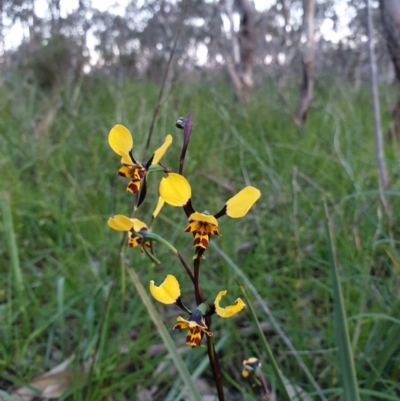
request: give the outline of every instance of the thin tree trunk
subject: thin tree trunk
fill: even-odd
[[[389,200],[383,191],[388,188],[389,182],[385,161],[383,141],[383,136],[381,126],[381,117],[379,97],[378,90],[376,61],[375,56],[373,42],[374,38],[373,31],[373,27],[370,4],[370,0],[366,0],[367,18],[368,42],[368,50],[370,69],[370,81],[373,115],[374,125],[375,147],[377,162],[379,177],[379,189],[380,187],[382,201],[389,219],[390,217],[390,211]]]
[[[253,1],[249,0],[237,0],[241,13],[241,18],[239,34],[240,57],[241,61],[241,69],[240,73],[243,88],[242,89],[242,96],[244,101],[250,100],[252,87],[253,87],[253,79],[254,57],[256,46],[256,10]]]
[[[238,37],[240,56],[240,60],[239,65],[233,61],[226,50],[222,48],[221,51],[225,59],[226,66],[232,82],[238,100],[242,102],[246,102],[250,100],[253,83],[254,56],[255,52],[257,35],[256,34],[256,19],[257,15],[253,0],[235,0],[241,14],[240,27]],[[233,44],[233,49],[235,49],[235,34],[232,24],[231,40]],[[229,10],[226,12],[229,14]]]
[[[315,50],[314,20],[315,12],[315,0],[304,0],[303,29],[303,34],[305,38],[303,57],[303,80],[300,91],[300,95],[298,104],[294,119],[297,124],[301,126],[305,125],[307,118],[309,109],[313,94],[314,78]]]
[[[387,46],[394,65],[397,81],[400,86],[400,0],[380,0],[381,15],[387,42]],[[392,123],[393,137],[400,139],[400,89],[399,92],[398,99],[392,114]]]

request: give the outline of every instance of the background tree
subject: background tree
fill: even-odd
[[[304,126],[312,98],[314,82],[315,58],[314,18],[315,16],[315,0],[305,0],[304,3],[303,24],[304,46],[302,63],[303,65],[303,79],[300,92],[300,96],[295,116],[295,120],[299,125]]]
[[[228,0],[224,6],[226,19],[228,17],[230,28],[230,40],[232,56],[224,49],[224,53],[226,66],[236,93],[238,99],[242,102],[247,102],[250,98],[253,85],[253,73],[257,39],[256,26],[257,15],[253,0],[237,0],[235,4],[240,15],[240,25],[239,30],[236,34],[234,27],[232,4]]]
[[[394,65],[397,81],[400,85],[400,1],[396,0],[380,0],[380,7],[383,25],[389,52]],[[398,140],[400,137],[400,91],[399,93],[398,99],[392,114],[392,128],[395,136]]]

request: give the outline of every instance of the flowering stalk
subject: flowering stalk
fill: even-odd
[[[135,213],[145,199],[147,192],[147,180],[149,173],[162,171],[166,176],[160,182],[158,203],[152,215],[152,222],[149,227],[141,220],[121,215],[116,215],[108,220],[108,224],[113,230],[128,232],[128,247],[137,247],[155,263],[160,263],[154,254],[153,243],[159,242],[168,248],[179,260],[193,284],[196,307],[191,310],[182,302],[179,282],[175,276],[169,274],[159,286],[152,280],[149,287],[150,292],[155,299],[161,303],[178,306],[187,316],[178,316],[173,330],[186,330],[186,344],[192,347],[200,346],[204,335],[207,339],[207,350],[219,401],[225,401],[220,363],[214,347],[211,330],[212,316],[215,314],[223,318],[229,318],[242,310],[246,306],[239,297],[234,304],[224,307],[220,305],[221,298],[227,294],[226,290],[220,291],[212,304],[206,303],[200,284],[200,266],[209,244],[211,235],[219,235],[218,219],[227,216],[235,219],[244,217],[260,196],[260,190],[248,185],[227,201],[217,213],[211,214],[207,211],[197,212],[192,205],[192,189],[186,178],[182,175],[186,153],[192,130],[192,110],[186,117],[176,120],[176,127],[183,129],[183,144],[179,162],[179,173],[175,173],[159,163],[161,159],[173,142],[171,134],[166,136],[163,144],[157,148],[147,162],[141,162],[133,157],[133,137],[127,128],[119,124],[113,127],[108,136],[110,146],[115,153],[120,156],[122,167],[117,171],[119,175],[130,179],[126,190],[138,196],[134,209]],[[195,253],[193,260],[193,270],[179,251],[168,241],[152,231],[152,223],[165,204],[183,208],[189,224],[184,231],[192,234]],[[264,378],[260,378],[263,388],[268,391]]]
[[[258,359],[254,357],[250,357],[249,359],[243,361],[243,367],[242,376],[245,378],[251,376],[256,384],[261,386],[263,394],[263,401],[271,401],[269,392],[267,384],[261,369],[261,363]]]

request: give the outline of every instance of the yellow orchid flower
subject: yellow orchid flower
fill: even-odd
[[[150,241],[143,242],[143,238],[136,234],[144,231],[148,231],[147,225],[143,222],[137,219],[132,218],[122,215],[115,215],[114,217],[110,217],[107,223],[109,227],[117,231],[125,231],[129,232],[128,245],[130,247],[135,247],[140,245],[142,253],[144,250],[144,246],[150,248]]]
[[[196,309],[194,313],[186,320],[180,316],[177,319],[178,323],[173,327],[173,330],[183,330],[188,329],[188,333],[186,337],[186,344],[191,347],[200,346],[203,334],[206,334],[208,336],[212,336],[212,333],[208,329],[205,323],[204,318],[200,310]]]
[[[179,283],[175,276],[169,274],[160,286],[155,286],[154,281],[150,281],[150,293],[158,302],[165,304],[175,304],[190,314],[189,318],[185,319],[180,316],[176,319],[179,323],[174,326],[173,330],[180,330],[189,329],[186,340],[187,345],[194,347],[200,345],[203,334],[210,336],[213,334],[209,331],[203,317],[210,316],[215,313],[222,318],[229,318],[241,311],[245,306],[244,302],[239,297],[236,301],[234,305],[230,305],[224,308],[219,305],[222,297],[226,295],[226,290],[220,291],[212,305],[202,304],[198,305],[195,311],[192,313],[183,305],[180,299],[181,293]]]
[[[246,215],[254,203],[258,200],[261,195],[260,191],[256,188],[251,186],[247,186],[234,196],[227,201],[224,206],[218,213],[211,215],[207,212],[200,213],[194,210],[191,204],[191,188],[189,182],[182,175],[174,173],[169,173],[166,177],[162,178],[159,188],[160,199],[153,216],[154,218],[159,212],[164,202],[177,207],[183,207],[188,217],[189,223],[184,232],[194,232],[194,245],[197,250],[197,255],[202,254],[209,244],[210,235],[219,235],[217,218],[227,215],[232,218],[239,218]]]
[[[143,164],[133,158],[132,152],[133,144],[134,144],[132,136],[129,130],[124,126],[120,124],[117,124],[110,130],[108,138],[109,144],[113,151],[121,157],[121,163],[124,165],[118,170],[118,175],[132,179],[127,186],[127,191],[135,194],[139,192],[144,178],[151,165],[159,163],[159,162],[172,142],[172,135],[166,135],[163,145],[156,150],[147,163]]]
[[[243,361],[243,366],[242,375],[245,379],[246,378],[252,373],[256,371],[261,367],[261,363],[258,359],[254,357],[250,357],[249,359]]]

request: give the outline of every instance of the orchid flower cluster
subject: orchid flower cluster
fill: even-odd
[[[147,181],[149,173],[158,171],[163,174],[159,184],[159,196],[157,205],[152,215],[152,221],[156,218],[165,204],[182,208],[187,218],[187,226],[182,230],[192,234],[194,250],[193,269],[188,264],[180,252],[164,239],[155,233],[141,220],[122,215],[116,215],[108,220],[108,226],[117,231],[124,231],[128,233],[128,247],[137,247],[148,255],[153,262],[158,262],[153,251],[154,242],[160,242],[168,246],[185,269],[193,284],[196,307],[192,310],[185,306],[181,298],[180,284],[174,275],[168,274],[163,282],[157,286],[154,281],[150,281],[149,290],[154,299],[163,304],[173,304],[179,307],[187,316],[179,316],[172,330],[187,330],[186,344],[192,347],[201,345],[203,337],[207,337],[207,344],[211,363],[216,377],[218,365],[215,360],[215,353],[212,342],[211,318],[214,314],[223,318],[228,318],[240,312],[246,305],[239,297],[234,304],[223,308],[220,304],[221,300],[228,292],[224,289],[217,294],[212,304],[206,303],[199,281],[200,264],[205,258],[205,254],[209,245],[211,235],[220,236],[218,220],[226,215],[232,218],[240,218],[246,215],[250,209],[260,196],[260,191],[252,186],[248,186],[244,188],[226,202],[221,209],[214,214],[204,211],[197,211],[192,204],[192,189],[188,181],[183,174],[184,161],[192,130],[192,111],[187,117],[178,119],[176,123],[177,127],[183,129],[183,144],[179,164],[178,172],[174,172],[159,162],[174,140],[170,134],[166,136],[164,142],[152,155],[147,162],[141,162],[133,156],[133,139],[129,130],[124,125],[115,125],[111,130],[108,137],[109,145],[114,152],[121,157],[121,166],[118,171],[118,175],[129,179],[126,190],[135,196],[135,215],[147,194]]]

